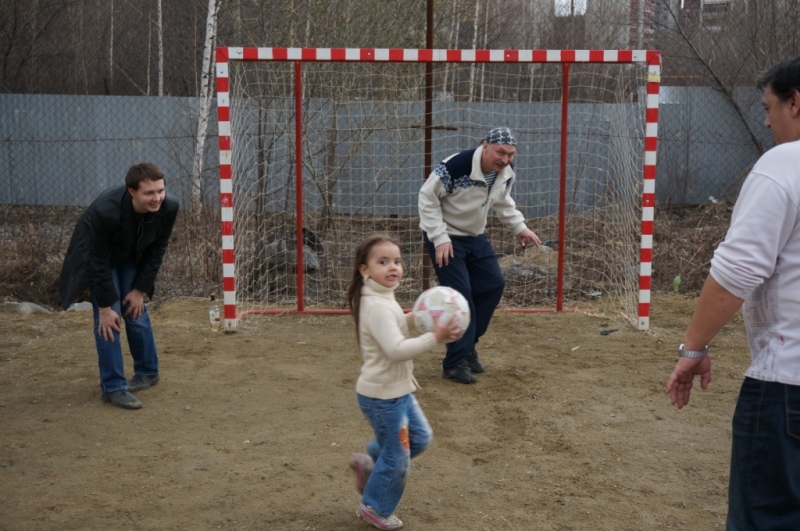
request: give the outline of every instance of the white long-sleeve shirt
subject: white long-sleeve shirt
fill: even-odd
[[[800,386],[800,141],[781,144],[771,149],[760,158],[745,181],[732,215],[731,225],[724,241],[717,249],[711,262],[711,275],[717,282],[734,295],[745,300],[743,310],[751,351],[751,364],[745,376],[765,381],[773,381]]]

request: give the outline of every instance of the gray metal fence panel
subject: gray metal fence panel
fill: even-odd
[[[0,94],[0,173],[5,184],[0,189],[0,204],[66,205],[77,206],[88,205],[101,190],[121,183],[129,166],[135,162],[150,161],[155,163],[165,172],[170,192],[185,201],[191,193],[187,178],[192,169],[195,123],[194,98],[180,98],[102,96],[35,95]],[[216,121],[209,125],[210,142],[205,161],[205,178],[218,178],[218,155],[213,137],[216,133]]]
[[[196,119],[194,98],[0,94],[0,204],[87,205],[101,189],[120,183],[128,167],[134,162],[153,161],[166,172],[169,191],[185,202],[191,196]],[[755,144],[729,101],[722,93],[706,87],[662,87],[659,129],[657,196],[658,203],[699,204],[713,197],[735,198],[743,175],[759,154]],[[528,217],[551,216],[556,201],[559,160],[560,123],[557,103],[518,104],[434,102],[435,125],[450,125],[457,130],[436,130],[433,135],[433,164],[458,151],[476,145],[487,130],[489,118],[501,110],[506,125],[516,130],[520,145],[516,165],[518,177],[515,191]],[[397,121],[382,131],[372,131],[369,145],[347,163],[348,178],[335,192],[337,208],[344,212],[371,213],[390,206],[395,212],[411,215],[416,213],[416,193],[422,180],[422,103],[394,102]],[[607,166],[615,164],[609,150],[614,136],[609,129],[609,114],[619,113],[612,104],[574,104],[570,106],[569,151],[570,179],[582,179],[573,189],[577,204],[589,204],[602,185]],[[201,183],[205,201],[212,206],[218,203],[218,157],[215,112],[212,108]],[[741,89],[735,94],[757,137],[768,149],[772,137],[761,124],[760,94],[755,89]],[[273,160],[268,171],[276,177],[269,185],[284,207],[293,176],[289,159]],[[319,177],[325,166],[325,153],[309,151],[304,174],[306,181]],[[322,198],[317,187],[306,186],[307,209],[321,209]],[[320,101],[312,121],[331,122],[330,105]],[[279,133],[285,154],[293,141],[293,131]],[[368,190],[374,191],[376,180],[383,183],[370,202],[364,200]],[[309,133],[308,145],[320,145],[326,140]],[[247,164],[242,179],[255,178],[254,168]],[[636,126],[632,112],[624,112],[629,127]],[[391,176],[382,172],[381,168],[391,168]],[[360,124],[351,121],[347,127],[357,128]]]

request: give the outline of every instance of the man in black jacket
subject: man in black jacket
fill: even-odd
[[[91,292],[94,320],[94,329],[103,399],[119,407],[138,410],[143,404],[130,392],[149,388],[159,382],[158,359],[150,318],[144,300],[145,292],[152,299],[155,280],[163,259],[179,208],[177,200],[166,195],[164,176],[160,169],[150,162],[132,165],[125,178],[125,185],[109,189],[100,194],[81,216],[75,228],[64,262],[59,283],[61,304],[66,310],[87,288]],[[125,319],[128,344],[134,363],[135,376],[128,382],[125,377],[120,337],[120,318]]]

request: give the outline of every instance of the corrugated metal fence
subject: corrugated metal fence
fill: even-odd
[[[185,202],[191,195],[196,119],[194,99],[166,97],[11,95],[0,96],[0,204],[20,204],[85,206],[104,188],[120,183],[128,167],[134,162],[153,161],[165,171],[171,192]],[[659,204],[702,204],[711,198],[735,199],[742,178],[758,155],[756,144],[731,103],[719,92],[707,87],[662,87],[659,126],[657,200]],[[528,179],[525,172],[526,157],[551,157],[552,161],[537,160],[536,166],[558,168],[558,149],[549,149],[536,153],[525,153],[525,142],[540,145],[558,141],[558,124],[544,124],[535,134],[546,138],[522,138],[516,163],[521,185],[535,186],[536,177]],[[208,206],[214,207],[218,191],[216,122],[209,123],[208,138],[201,183]],[[759,93],[754,89],[742,89],[736,93],[738,102],[757,137],[766,147],[770,147],[771,135],[761,124],[763,117]],[[478,140],[483,131],[458,131],[458,143],[441,132],[434,139],[434,162]],[[419,162],[415,161],[406,173],[398,172],[396,187],[415,191],[420,181]],[[523,112],[534,115],[543,107],[557,104],[537,103],[520,110],[518,103],[505,114],[513,118]],[[416,203],[415,197],[403,199],[402,194],[386,193],[380,199],[401,201],[411,215]],[[581,127],[597,127],[580,119],[570,119],[570,136],[581,137]],[[573,104],[571,114],[585,116],[593,114]],[[552,212],[526,212],[528,216],[552,215]],[[345,205],[358,201],[345,197],[338,204]],[[453,108],[452,113],[464,113],[464,109]],[[312,209],[315,202],[313,196],[308,198]],[[541,115],[553,115],[552,109]]]
[[[218,290],[221,277],[218,158],[215,112],[212,108],[201,179],[193,179],[196,103],[194,98],[2,94],[0,98],[0,282],[0,294],[54,304],[55,282],[76,216],[103,189],[121,183],[130,164],[150,160],[165,170],[168,191],[188,207],[196,185],[208,209],[201,218],[183,215],[159,281],[160,294],[209,294]],[[771,134],[762,125],[764,115],[758,90],[742,88],[734,93],[738,109],[721,93],[709,88],[662,87],[658,138],[657,203],[660,207],[710,204],[717,200],[735,200],[744,177],[761,150],[772,146]],[[416,216],[416,194],[423,177],[421,169],[422,133],[412,127],[394,135],[395,146],[385,152],[403,152],[396,139],[406,139],[408,150],[386,165],[394,172],[386,181],[390,185],[368,202],[362,197],[384,156],[380,143],[371,145],[365,155],[372,160],[351,165],[348,185],[337,188],[334,203],[340,213],[378,213],[383,207],[395,214]],[[530,127],[518,134],[521,143],[516,163],[519,177],[515,191],[528,218],[555,215],[554,191],[541,185],[557,178],[559,123],[550,117],[559,115],[557,103],[511,104],[503,112],[514,128],[514,118],[524,114]],[[683,274],[684,286],[700,286],[713,247],[722,239],[726,210],[715,210],[715,230],[687,235],[676,228],[671,209],[658,209],[655,229],[668,231],[655,245],[653,286],[671,286],[674,275]],[[570,190],[591,199],[592,187],[602,186],[602,176],[613,172],[613,133],[605,135],[602,122],[610,115],[623,116],[614,127],[631,127],[626,109],[615,112],[603,104],[575,104],[570,106],[570,164],[579,159],[587,188]],[[464,127],[456,131],[436,131],[433,143],[433,162],[476,143],[485,131]],[[481,113],[481,103],[437,102],[440,111],[451,113],[455,122],[481,123],[481,119],[463,119],[464,113]],[[270,168],[285,181],[293,179],[291,150],[283,149],[283,159],[272,160]],[[322,206],[318,192],[310,185],[306,191],[306,212],[313,212]],[[292,210],[290,193],[282,191],[284,201],[268,207],[280,211]],[[418,116],[418,103],[395,103]],[[592,209],[591,201],[576,202]],[[712,219],[703,213],[702,224]],[[391,134],[378,131],[375,138]],[[313,163],[324,168],[322,159]]]

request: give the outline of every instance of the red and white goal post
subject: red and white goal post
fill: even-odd
[[[235,330],[242,316],[261,313],[346,313],[345,288],[352,274],[355,247],[366,235],[378,231],[392,233],[401,243],[407,273],[396,297],[407,308],[433,277],[424,253],[417,209],[418,188],[438,162],[459,151],[476,147],[491,127],[510,126],[518,140],[513,195],[529,226],[547,245],[522,251],[505,228],[491,215],[486,230],[496,250],[507,281],[501,309],[521,312],[590,310],[624,316],[641,330],[649,328],[660,52],[649,50],[502,50],[247,48],[219,47],[216,52],[224,292],[224,329]]]

